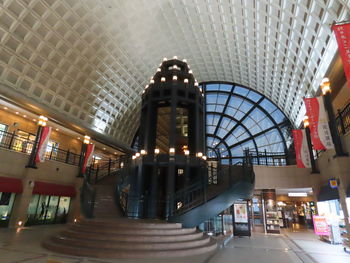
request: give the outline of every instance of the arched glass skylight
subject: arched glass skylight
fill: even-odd
[[[205,93],[206,105],[206,132],[207,154],[209,158],[220,158],[221,162],[225,164],[233,164],[242,161],[245,149],[248,149],[253,154],[255,163],[260,164],[268,164],[278,162],[277,164],[284,165],[287,161],[288,150],[291,140],[290,132],[291,128],[291,123],[281,110],[273,103],[261,94],[248,88],[231,83],[209,82],[211,83],[202,83],[202,87]]]

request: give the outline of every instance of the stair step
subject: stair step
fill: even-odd
[[[92,257],[105,258],[161,258],[178,257],[191,256],[210,252],[214,251],[217,247],[216,242],[212,240],[206,244],[201,246],[186,249],[166,250],[135,250],[109,249],[78,247],[54,243],[50,240],[46,240],[43,244],[44,247],[53,251],[60,253],[68,254],[78,256]]]

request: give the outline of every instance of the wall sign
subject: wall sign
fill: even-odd
[[[313,217],[314,231],[316,235],[326,235],[326,236],[330,235],[330,231],[325,217],[323,216],[318,216],[314,215]]]

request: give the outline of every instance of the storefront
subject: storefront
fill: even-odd
[[[58,224],[66,222],[70,207],[70,202],[72,197],[76,196],[75,188],[72,186],[61,185],[37,181],[34,186],[33,193],[28,209],[28,213],[27,222],[24,224],[27,226],[31,225],[50,224]]]
[[[0,227],[7,227],[9,223],[14,202],[16,194],[22,192],[22,180],[16,178],[0,177]]]

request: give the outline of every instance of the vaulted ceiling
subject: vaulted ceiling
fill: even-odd
[[[86,128],[99,133],[106,138],[112,138],[126,145],[130,143],[138,125],[140,100],[142,91],[163,58],[176,55],[180,58],[186,58],[198,81],[230,81],[250,87],[262,93],[276,103],[293,122],[298,123],[304,114],[302,98],[315,93],[337,50],[337,46],[329,25],[333,22],[350,19],[350,0],[151,0],[0,0],[0,92],[15,99],[18,95],[41,108],[55,111],[59,119],[69,118],[73,124],[84,124]]]

